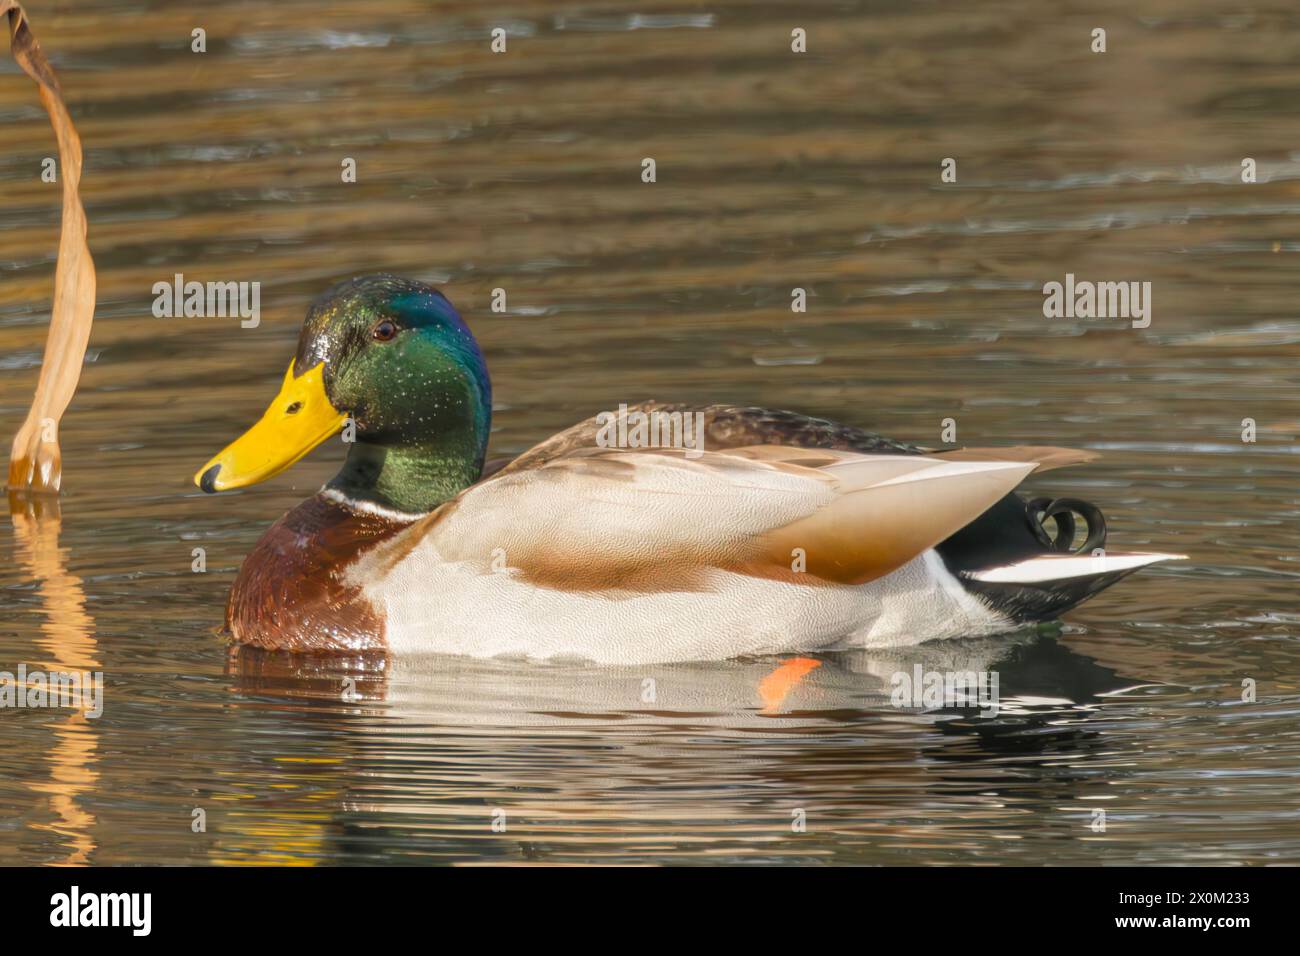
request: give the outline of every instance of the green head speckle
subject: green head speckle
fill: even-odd
[[[476,480],[481,469],[490,430],[491,388],[483,357],[473,336],[450,302],[440,293],[423,283],[390,275],[371,275],[339,283],[312,303],[303,326],[294,363],[295,373],[303,373],[324,361],[324,385],[333,407],[351,414],[356,426],[356,443],[342,472],[329,484],[349,495],[408,512],[425,512]]]

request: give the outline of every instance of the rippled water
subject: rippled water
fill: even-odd
[[[1231,15],[1211,2],[914,4],[574,3],[161,4],[31,2],[30,16],[59,71],[86,147],[85,195],[101,295],[82,387],[65,422],[62,516],[17,514],[0,536],[0,667],[102,668],[108,685],[101,718],[56,710],[0,711],[0,863],[475,862],[1264,863],[1300,860],[1300,604],[1295,546],[1300,269],[1300,11],[1282,2]],[[496,383],[494,454],[510,454],[593,412],[644,398],[755,403],[824,415],[914,441],[937,442],[942,419],[955,418],[961,444],[1049,443],[1104,451],[1098,463],[1034,479],[1029,489],[1079,494],[1107,510],[1112,547],[1186,552],[1190,561],[1139,574],[1040,633],[825,658],[791,687],[773,689],[774,659],[622,669],[450,660],[392,663],[229,656],[217,631],[234,571],[263,528],[332,473],[339,455],[325,450],[268,485],[212,499],[188,484],[193,470],[260,413],[283,374],[306,302],[333,279],[383,269],[441,284],[481,339]],[[11,434],[29,402],[47,319],[57,227],[56,192],[37,178],[52,139],[30,83],[0,62],[0,420]],[[890,674],[916,666],[998,670],[1002,713],[918,713],[889,706]],[[1041,286],[1070,272],[1083,279],[1151,281],[1153,324],[1043,318]],[[194,280],[261,281],[263,321],[153,319],[151,286],[179,272]],[[808,313],[790,313],[791,288],[809,290]],[[508,52],[489,53],[492,27],[508,29]],[[808,30],[808,54],[790,53],[791,28]],[[939,183],[942,158],[958,159],[958,183]],[[1240,183],[1242,157],[1258,161],[1258,183]],[[359,182],[340,183],[342,158],[357,159]],[[1108,53],[1089,52],[1095,26],[1108,29]],[[658,182],[640,182],[641,158],[656,158]],[[494,287],[508,290],[508,313],[488,309]],[[202,26],[209,52],[190,53],[190,30]],[[1242,419],[1257,421],[1258,441],[1242,443]],[[200,545],[209,571],[190,571]]]

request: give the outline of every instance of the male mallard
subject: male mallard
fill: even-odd
[[[970,449],[935,454],[858,429],[793,413],[732,406],[637,405],[630,412],[701,415],[705,447],[612,447],[599,439],[610,418],[592,418],[561,432],[499,469],[483,469],[492,407],[489,377],[477,342],[450,302],[425,283],[378,274],[340,283],[313,302],[279,393],[259,422],[200,469],[194,480],[207,493],[245,486],[276,475],[346,426],[356,434],[343,468],[324,488],[273,524],[244,561],[231,592],[226,621],[235,641],[285,650],[357,650],[581,658],[610,663],[637,663],[910,644],[937,638],[986,635],[1054,617],[1137,568],[1175,555],[1101,552],[1106,530],[1098,509],[1073,499],[1024,501],[1012,491],[1030,471],[1089,459],[1088,454],[1050,448]],[[1088,526],[1082,553],[1071,551],[1077,513]],[[1050,515],[1056,539],[1042,526]]]

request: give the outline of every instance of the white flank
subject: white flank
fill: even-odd
[[[534,587],[509,571],[489,573],[467,562],[447,562],[424,542],[380,582],[366,587],[367,596],[384,614],[390,649],[395,656],[423,653],[451,654],[482,658],[581,659],[602,664],[632,665],[836,649],[906,646],[941,638],[982,636],[1003,632],[1014,626],[1010,618],[992,611],[961,587],[931,550],[891,574],[864,585],[829,585],[817,589],[718,571],[705,589],[684,592],[587,594]]]

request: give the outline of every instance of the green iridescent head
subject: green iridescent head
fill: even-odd
[[[426,284],[383,273],[349,280],[332,287],[310,305],[297,348],[279,395],[258,424],[201,469],[195,480],[204,490],[215,491],[251,484],[282,471],[339,430],[354,440],[345,467],[329,486],[352,498],[406,512],[425,512],[476,480],[482,468],[491,420],[491,386],[483,357],[471,332],[446,297]]]
[[[358,440],[384,445],[418,444],[447,431],[447,426],[469,421],[485,450],[490,426],[491,388],[484,360],[475,338],[448,299],[429,285],[382,273],[344,281],[318,297],[308,309],[294,361],[295,369],[307,370],[323,362],[325,391],[334,407],[351,412]]]

